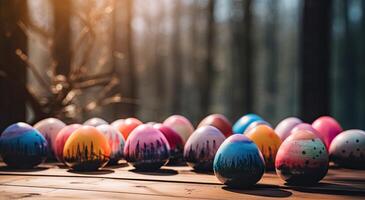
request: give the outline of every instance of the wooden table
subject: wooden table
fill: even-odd
[[[229,199],[233,200],[240,199],[267,199],[282,198],[305,199],[365,199],[365,170],[357,170],[337,169],[331,168],[327,176],[320,184],[310,187],[296,187],[288,186],[274,173],[266,173],[259,183],[255,187],[245,190],[238,190],[230,189],[220,183],[213,174],[204,174],[193,172],[190,167],[185,166],[169,167],[164,167],[160,170],[156,172],[137,172],[125,163],[115,167],[108,167],[98,172],[80,173],[70,171],[55,163],[43,165],[36,169],[30,170],[12,170],[5,167],[3,163],[0,163],[0,199],[96,199],[208,199]]]

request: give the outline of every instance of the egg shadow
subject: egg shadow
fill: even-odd
[[[214,172],[213,171],[209,171],[201,170],[191,169],[193,170],[189,170],[192,172],[198,174],[210,175],[214,175]]]
[[[146,170],[134,169],[128,170],[131,172],[144,175],[161,176],[170,176],[177,175],[178,173],[177,171],[172,169],[167,169],[161,168],[157,170]]]
[[[110,164],[106,165],[106,168],[115,169],[129,167],[129,164],[126,162],[120,162],[116,164]]]
[[[67,170],[67,172],[76,174],[87,175],[104,175],[114,173],[114,170],[108,169],[102,169],[95,171],[77,171],[72,169],[68,169],[70,170]]]
[[[312,185],[308,185],[306,186],[289,184],[285,183],[285,185],[289,187],[291,189],[296,191],[308,193],[327,194],[339,195],[360,196],[365,196],[365,191],[361,188],[357,188],[352,186],[339,184],[331,183],[320,183],[322,182]]]
[[[258,184],[251,187],[244,189],[231,188],[227,186],[223,186],[222,189],[227,191],[236,193],[249,195],[265,197],[278,198],[287,198],[291,196],[292,196],[292,192],[285,190],[279,188],[278,186],[266,184]]]
[[[40,166],[32,168],[17,168],[6,166],[1,166],[0,169],[0,171],[5,172],[35,172],[47,170],[49,169],[49,167],[45,167],[41,166],[43,167]]]

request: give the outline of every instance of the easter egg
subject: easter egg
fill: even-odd
[[[263,120],[258,120],[254,122],[249,125],[246,129],[244,133],[244,134],[246,133],[257,126],[262,125],[266,125],[270,127],[272,127],[271,124]]]
[[[307,123],[301,123],[297,125],[291,130],[291,135],[294,132],[301,130],[303,130],[308,131],[313,133],[321,139],[320,136],[319,132],[315,129],[314,129],[312,125]]]
[[[203,119],[198,126],[198,128],[203,126],[207,126],[208,125],[213,126],[219,129],[225,136],[226,137],[230,137],[228,136],[232,135],[232,126],[228,119],[223,115],[219,114],[212,114]]]
[[[55,143],[55,152],[54,152],[56,157],[59,162],[64,162],[63,156],[63,152],[65,144],[67,140],[74,131],[83,126],[79,124],[71,124],[61,129],[56,138]]]
[[[264,120],[261,117],[255,114],[248,114],[242,117],[238,120],[237,121],[233,126],[233,132],[237,134],[241,134],[245,132],[245,131],[251,123],[252,123],[259,120]]]
[[[124,148],[124,146],[125,142],[123,137],[118,130],[114,127],[113,126],[104,124],[96,127],[101,133],[103,133],[107,140],[109,144],[111,151],[110,155],[110,159],[109,164],[117,164],[120,159],[122,159]]]
[[[342,132],[342,129],[340,125],[334,118],[327,116],[323,116],[314,121],[312,125],[314,129],[316,129],[320,135],[320,137],[324,143],[328,150],[332,141],[338,134]]]
[[[174,115],[172,116],[171,116],[164,121],[163,124],[171,128],[181,136],[185,143],[187,141],[190,136],[194,131],[194,128],[190,121],[186,118],[180,115]]]
[[[109,123],[104,120],[100,118],[95,118],[97,117],[89,119],[86,121],[85,121],[83,125],[93,126],[96,127],[100,125],[106,125]]]
[[[299,119],[295,117],[290,117],[283,120],[279,123],[275,129],[276,134],[280,137],[281,141],[283,141],[291,134],[291,130],[297,125],[303,122]]]
[[[48,143],[48,148],[49,152],[48,154],[48,158],[53,159],[55,155],[54,154],[55,148],[54,150],[55,145],[55,141],[58,134],[60,130],[66,126],[67,125],[58,119],[54,118],[46,118],[48,119],[44,119],[35,124],[34,127],[36,129],[44,136]]]
[[[359,130],[349,130],[341,133],[334,138],[330,146],[329,152],[330,158],[336,165],[341,166],[347,168],[361,169],[365,169],[365,131]]]
[[[235,134],[226,139],[219,148],[215,156],[213,167],[214,173],[218,180],[232,188],[245,188],[253,185],[257,183],[262,177],[265,171],[265,163],[262,155],[256,144],[254,143],[244,135],[239,134]]]
[[[32,168],[44,162],[47,156],[48,149],[47,148],[47,142],[45,138],[35,129],[29,125],[25,123],[20,122],[10,126],[4,130],[0,137],[0,155],[2,156],[3,160],[9,167],[16,168]]]
[[[173,164],[181,162],[183,157],[184,143],[180,135],[178,134],[172,129],[164,125],[160,124],[155,124],[154,127],[155,128],[159,130],[166,138],[169,144],[170,148],[170,155],[169,164]]]
[[[114,121],[110,124],[113,126],[118,129],[118,127],[122,124],[124,124],[125,120],[126,119],[119,119]]]
[[[277,154],[275,165],[277,174],[285,181],[290,184],[295,185],[305,185],[314,184],[318,182],[327,174],[328,168],[328,155],[325,146],[321,140],[314,133],[304,130],[300,130],[292,133],[282,144]]]
[[[144,124],[139,120],[135,118],[128,118],[124,120],[125,121],[114,122],[114,127],[116,127],[120,132],[123,136],[126,141],[128,137],[133,130],[140,125]]]
[[[79,171],[93,171],[103,167],[108,163],[110,155],[111,150],[107,140],[103,134],[94,127],[90,126],[82,126],[72,133],[70,137],[66,141],[63,152],[63,157],[66,165],[74,170]]]
[[[124,149],[124,155],[127,162],[133,166],[138,170],[145,171],[157,170],[168,162],[170,154],[170,147],[168,142],[164,135],[160,131],[156,129],[151,125],[140,125],[132,131],[126,142]]]
[[[275,160],[276,154],[281,144],[281,140],[280,139],[272,128],[266,125],[260,125],[248,131],[245,135],[255,143],[259,148],[264,158],[267,171],[268,170],[274,170],[275,168]]]
[[[197,129],[190,137],[186,143],[184,149],[184,158],[188,165],[192,167],[198,171],[213,171],[213,163],[214,157],[218,149],[225,139],[225,136],[216,128],[212,126],[204,126]]]

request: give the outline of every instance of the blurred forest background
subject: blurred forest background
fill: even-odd
[[[242,115],[251,112],[257,113],[273,124],[288,116],[298,116],[309,122],[321,115],[333,115],[346,128],[365,128],[365,1],[357,0],[155,0],[1,0],[0,5],[0,129],[16,121],[34,122],[44,117],[55,116],[69,122],[81,122],[93,116],[101,117],[109,121],[130,116],[135,116],[146,122],[163,120],[172,114],[183,114],[195,124],[209,113],[223,113],[233,122]]]

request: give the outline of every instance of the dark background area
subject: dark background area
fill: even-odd
[[[96,0],[90,1],[72,0],[0,0],[0,130],[11,123],[19,121],[35,122],[46,117],[55,116],[67,122],[81,122],[93,116],[101,117],[109,121],[134,115],[144,121],[161,121],[173,114],[183,114],[196,124],[209,113],[223,113],[232,121],[249,112],[257,113],[273,124],[288,116],[298,116],[309,123],[321,115],[331,115],[338,119],[345,129],[354,128],[365,129],[365,1],[359,0],[294,0],[196,0]]]

